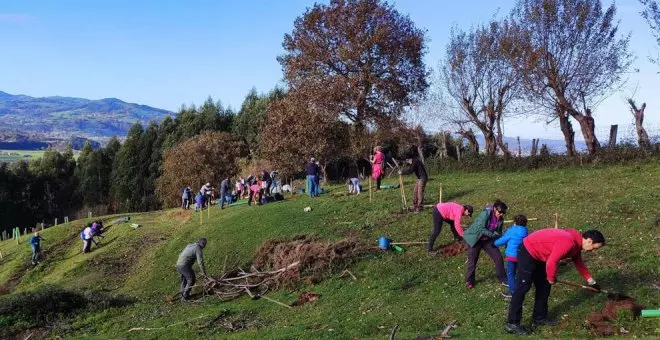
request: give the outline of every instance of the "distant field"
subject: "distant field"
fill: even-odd
[[[12,150],[0,149],[0,163],[3,162],[11,163],[16,162],[22,160],[31,160],[41,158],[46,150]],[[76,160],[78,156],[80,151],[74,150],[74,157]]]

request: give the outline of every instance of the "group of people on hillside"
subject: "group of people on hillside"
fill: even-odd
[[[580,274],[593,289],[601,290],[582,260],[581,253],[600,249],[605,243],[605,238],[599,230],[589,230],[583,233],[573,229],[560,229],[550,228],[538,230],[530,234],[527,228],[528,218],[522,214],[514,217],[514,224],[503,233],[504,216],[509,208],[504,202],[498,200],[488,206],[472,219],[470,226],[465,231],[460,223],[463,216],[472,216],[474,208],[470,205],[462,205],[454,202],[438,203],[433,209],[433,230],[428,241],[428,251],[431,256],[437,255],[433,247],[444,222],[450,226],[455,241],[464,241],[467,245],[467,262],[465,276],[465,284],[468,290],[475,286],[475,278],[477,263],[482,249],[494,262],[496,275],[501,285],[509,289],[502,292],[503,296],[510,299],[506,331],[518,335],[526,334],[527,330],[521,326],[522,310],[525,296],[533,284],[536,291],[532,319],[532,326],[556,325],[556,321],[548,319],[548,300],[552,285],[557,282],[557,271],[559,260],[571,259]],[[506,270],[504,264],[504,260],[498,247],[505,246]]]
[[[226,177],[220,182],[219,189],[219,198],[222,210],[226,205],[234,203],[241,199],[248,199],[248,205],[256,204],[260,205],[270,201],[281,199],[281,195],[277,195],[279,192],[277,179],[278,171],[272,171],[262,170],[259,175],[250,175],[246,177],[240,177],[232,184],[232,178]],[[215,189],[210,182],[203,185],[199,191],[194,197],[194,212],[199,211],[210,206],[215,198]],[[192,197],[192,192],[190,187],[184,187],[181,199],[181,208],[185,210],[189,210]]]

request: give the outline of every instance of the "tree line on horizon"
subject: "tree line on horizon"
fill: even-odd
[[[320,159],[325,172],[326,165],[341,163],[356,172],[359,162],[367,162],[374,145],[383,145],[389,154],[399,158],[415,154],[422,159],[439,154],[459,156],[465,150],[480,155],[474,129],[484,136],[486,157],[513,156],[503,137],[504,120],[515,115],[541,115],[549,123],[557,122],[565,140],[568,157],[576,155],[573,123],[579,125],[590,155],[598,154],[601,145],[596,137],[594,104],[608,96],[626,79],[633,57],[629,49],[629,35],[619,33],[615,4],[604,7],[600,0],[518,0],[511,13],[467,30],[453,28],[434,83],[423,59],[427,50],[425,32],[390,4],[380,0],[332,0],[327,4],[315,4],[294,21],[292,31],[284,35],[283,52],[277,59],[283,70],[286,89],[275,88],[266,94],[249,91],[238,113],[209,98],[200,106],[182,107],[175,116],[143,126],[136,122],[122,144],[114,137],[105,148],[95,150],[87,144],[76,162],[71,152],[47,151],[41,160],[0,165],[0,207],[2,228],[38,222],[79,211],[95,210],[95,214],[154,210],[175,205],[184,185],[196,188],[209,181],[217,186],[222,178],[266,166],[294,176],[311,156]],[[646,8],[641,14],[660,43],[660,28],[657,1],[639,0]],[[638,107],[630,97],[631,112],[635,118],[640,148],[652,147],[642,124],[645,105]],[[430,121],[442,122],[445,131],[457,133],[468,145],[446,133],[431,136],[421,125]],[[447,145],[459,145],[456,152]]]

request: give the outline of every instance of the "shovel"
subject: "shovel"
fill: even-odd
[[[581,288],[595,292],[605,294],[608,296],[608,299],[616,301],[629,300],[634,300],[633,298],[624,294],[612,292],[603,289],[599,290],[595,288],[568,281],[557,280],[557,282],[567,285]]]

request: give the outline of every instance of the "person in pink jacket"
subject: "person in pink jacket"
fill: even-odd
[[[444,203],[438,203],[432,212],[434,228],[432,233],[429,238],[428,245],[428,252],[434,255],[433,250],[434,243],[441,231],[443,222],[448,223],[454,237],[454,241],[462,241],[463,231],[461,224],[461,220],[463,216],[472,216],[473,208],[471,205],[463,205],[453,202],[448,202]]]
[[[384,174],[383,168],[383,164],[385,160],[384,154],[382,152],[382,147],[376,146],[374,149],[374,155],[371,160],[372,166],[372,176],[376,183],[376,191],[380,190],[381,180]]]

